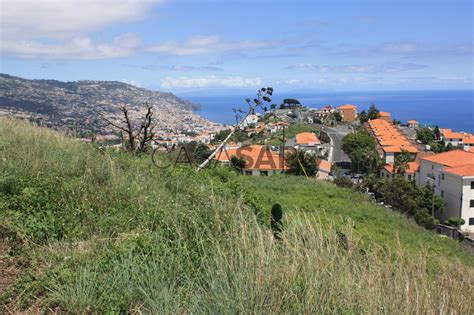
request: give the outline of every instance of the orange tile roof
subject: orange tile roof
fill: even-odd
[[[471,147],[468,152],[474,153],[474,147]]]
[[[388,112],[379,112],[379,116],[384,117],[389,117],[392,115]]]
[[[464,165],[469,164],[474,164],[474,154],[466,151],[460,150],[453,150],[451,151],[445,152],[426,157],[420,158],[423,160],[433,162],[444,165],[450,167],[455,167]]]
[[[223,162],[228,162],[231,160],[232,156],[236,156],[245,160],[246,160],[246,164],[245,169],[254,170],[283,170],[285,166],[282,159],[281,155],[277,153],[272,151],[261,145],[252,145],[250,146],[243,147],[236,149],[224,149],[215,156],[216,160]]]
[[[352,109],[356,110],[357,108],[357,106],[350,104],[344,104],[346,105],[339,106],[338,109]]]
[[[407,151],[410,153],[417,153],[418,151],[415,147],[408,145],[409,146],[403,145],[394,145],[396,146],[391,146],[383,147],[382,150],[387,153],[400,153],[403,151]]]
[[[463,143],[466,144],[474,144],[474,135],[470,135],[466,136],[463,140]]]
[[[318,166],[319,170],[321,170],[328,173],[331,172],[331,164],[330,162],[326,160],[321,159],[319,160],[318,161]]]
[[[415,162],[408,162],[407,165],[406,173],[408,174],[412,174],[418,171],[419,171],[419,164]],[[383,168],[389,172],[391,174],[395,173],[395,168],[394,163],[388,163],[383,166]]]
[[[464,134],[460,132],[454,132],[450,129],[440,129],[441,132],[444,138],[453,139],[462,139],[464,136]]]
[[[418,121],[414,120],[408,120],[408,123],[411,124],[418,124]]]
[[[318,139],[314,133],[310,132],[302,132],[304,133],[300,133],[296,134],[296,144],[303,145],[313,145],[320,144],[320,140]]]
[[[402,138],[396,138],[392,139],[385,139],[387,140],[381,139],[379,140],[379,144],[382,146],[409,146],[410,144],[410,142],[409,141]]]
[[[451,167],[443,169],[444,172],[446,172],[460,176],[465,177],[469,177],[473,176],[474,178],[474,164],[466,164],[468,165],[464,165],[456,167]]]

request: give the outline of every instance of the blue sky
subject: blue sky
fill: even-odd
[[[259,1],[87,0],[42,0],[1,0],[1,61],[0,68],[1,72],[28,78],[44,78],[68,81],[88,79],[99,80],[117,80],[153,89],[184,93],[206,92],[221,93],[271,86],[281,91],[308,90],[320,91],[337,90],[375,90],[472,89],[473,63],[473,1],[455,0],[396,0]]]

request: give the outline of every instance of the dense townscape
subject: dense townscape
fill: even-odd
[[[122,119],[119,107],[126,104],[130,107],[132,119],[136,122],[140,117],[140,111],[149,105],[154,107],[158,130],[163,133],[174,131],[200,131],[205,130],[215,132],[221,130],[221,125],[207,120],[193,113],[199,106],[188,101],[183,100],[170,93],[155,92],[116,81],[93,81],[63,82],[51,80],[28,80],[0,73],[0,114],[8,116],[26,119],[51,128],[65,130],[80,136],[92,133],[105,139],[118,139],[117,133],[102,119],[101,115],[112,121],[118,121]]]

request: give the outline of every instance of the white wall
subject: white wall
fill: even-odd
[[[394,163],[395,161],[394,153],[390,152],[386,152],[385,155],[385,163]]]
[[[441,170],[445,167],[440,164],[422,160],[420,162],[420,170],[417,179],[417,185],[422,186],[427,184],[434,185],[436,195],[441,196],[445,203],[444,211],[437,216],[443,222],[450,217],[462,217],[466,223],[460,228],[474,232],[474,225],[469,226],[469,218],[474,218],[474,208],[470,208],[470,200],[474,200],[474,190],[471,190],[471,181],[474,181],[474,177],[461,177]]]

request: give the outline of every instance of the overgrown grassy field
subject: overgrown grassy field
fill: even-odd
[[[148,156],[133,156],[113,151],[103,154],[96,148],[50,131],[12,120],[0,119],[0,227],[7,232],[9,244],[8,258],[22,273],[0,296],[0,303],[6,312],[29,311],[80,313],[266,313],[474,313],[474,258],[462,250],[455,241],[441,238],[422,229],[403,217],[372,204],[360,194],[303,178],[284,176],[265,178],[243,177],[225,168],[215,168],[198,173],[187,167],[164,172],[154,168]],[[282,241],[275,241],[269,228],[268,212],[275,201],[284,206],[284,235]],[[344,249],[336,235],[335,230],[346,233],[349,248]]]

